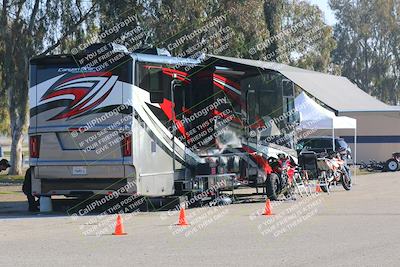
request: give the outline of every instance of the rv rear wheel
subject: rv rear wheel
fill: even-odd
[[[271,200],[276,200],[278,199],[279,191],[279,185],[280,183],[278,175],[274,173],[272,173],[267,177],[266,182],[266,189],[267,197]]]

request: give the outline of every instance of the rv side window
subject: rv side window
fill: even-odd
[[[247,99],[247,106],[248,120],[249,125],[256,123],[257,107],[257,103],[256,94],[254,90],[252,91],[250,90],[246,93],[248,94]]]
[[[282,82],[282,88],[283,96],[286,97],[294,97],[294,87],[293,82],[289,80],[283,79]]]
[[[149,92],[150,94],[150,98],[151,102],[156,103],[163,102],[163,98],[169,97],[168,95],[170,80],[167,75],[163,74],[162,66],[154,64],[145,64],[141,63],[137,65],[138,69],[137,80],[137,85],[141,88]]]
[[[295,109],[294,102],[294,85],[292,81],[283,78],[282,82],[282,86],[283,104],[283,112],[286,113],[293,111]],[[292,123],[296,121],[296,119],[294,115],[292,115],[288,117],[286,121],[289,123]]]
[[[164,99],[164,95],[163,91],[152,91],[154,92],[150,92],[150,102],[153,103],[163,103]]]
[[[260,87],[258,99],[260,104],[260,117],[269,120],[276,118],[282,115],[282,109],[281,102],[282,104],[281,95],[278,89],[280,89],[277,84],[277,79],[276,75],[266,74],[259,78],[263,81],[262,87]],[[279,125],[276,126],[280,127]]]

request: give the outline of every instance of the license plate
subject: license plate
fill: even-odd
[[[73,166],[72,173],[74,175],[85,175],[87,174],[87,170],[85,166]]]

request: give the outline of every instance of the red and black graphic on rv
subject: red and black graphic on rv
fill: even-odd
[[[118,76],[112,75],[111,72],[92,72],[90,73],[72,74],[67,74],[63,76],[52,85],[49,88],[41,97],[39,101],[39,105],[36,108],[38,113],[58,107],[65,106],[65,109],[48,120],[69,119],[74,118],[89,112],[101,104],[111,92],[118,79]]]
[[[227,78],[217,74],[213,74],[213,84],[220,89],[225,92],[228,97],[235,102],[240,103],[241,106],[244,106],[243,102],[241,99],[240,84],[232,81]],[[148,69],[161,69],[163,74],[167,75],[171,77],[174,77],[179,80],[188,85],[191,81],[188,73],[174,69],[158,66],[146,65],[145,68]],[[168,111],[171,110],[168,102],[166,103],[160,104],[161,109],[165,112],[169,119],[171,119],[171,116],[168,116]],[[181,112],[187,114],[187,115],[192,113],[190,108],[183,106]],[[235,116],[232,121],[239,124],[242,124],[241,120]],[[212,114],[216,116],[220,116],[221,112],[215,109]],[[182,133],[182,129],[178,129],[181,131]]]
[[[268,175],[272,173],[273,171],[273,170],[268,161],[261,153],[257,153],[257,151],[248,146],[245,146],[244,144],[243,149],[244,151],[248,153],[251,158],[252,158],[259,168],[263,171]]]
[[[188,74],[188,73],[174,69],[158,66],[146,65],[143,67],[146,69],[161,69],[163,74],[167,75],[171,77],[174,77],[181,81],[187,84],[191,81],[187,78]]]

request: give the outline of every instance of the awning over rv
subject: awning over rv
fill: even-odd
[[[332,109],[338,112],[359,111],[400,111],[399,107],[390,106],[372,97],[358,87],[345,77],[326,74],[293,67],[283,64],[246,59],[218,56],[210,55],[211,62],[217,62],[221,60],[240,64],[250,66],[277,71],[292,81],[304,90],[323,103]]]

